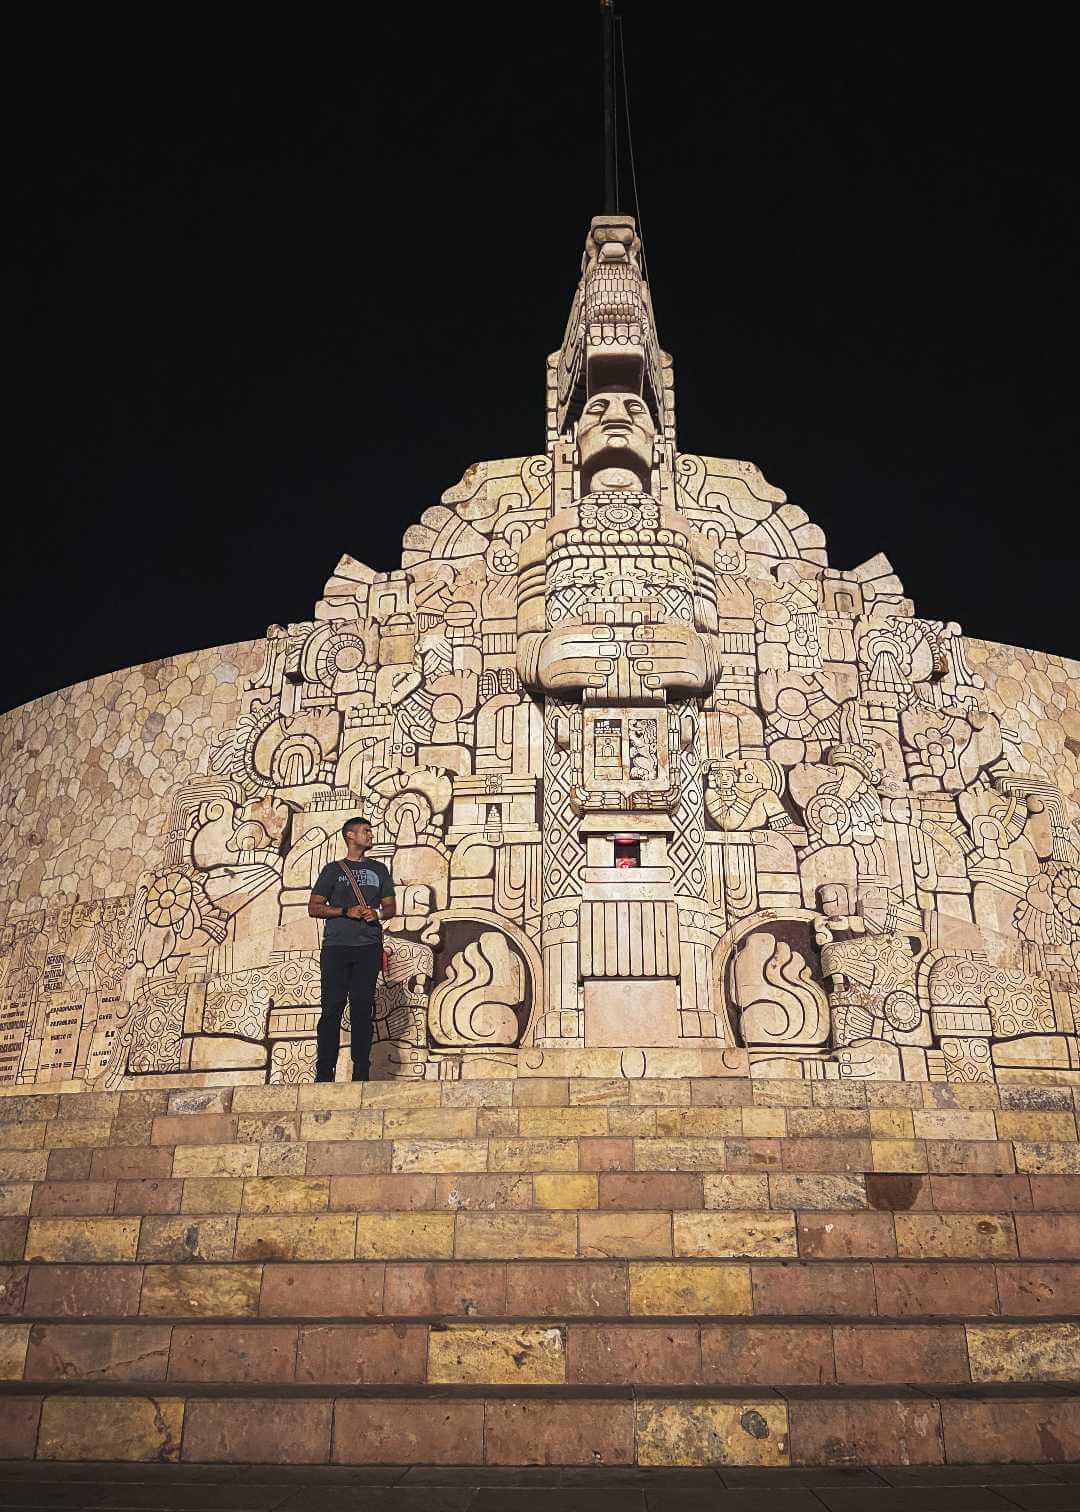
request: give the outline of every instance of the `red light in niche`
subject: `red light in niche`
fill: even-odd
[[[640,838],[636,835],[623,834],[613,836],[614,846],[614,863],[616,868],[623,869],[640,867]]]

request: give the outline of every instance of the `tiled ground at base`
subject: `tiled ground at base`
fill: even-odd
[[[249,1512],[427,1512],[993,1512],[1080,1512],[1080,1464],[798,1469],[687,1469],[410,1467],[348,1467],[19,1463],[0,1461],[0,1503],[6,1512]]]

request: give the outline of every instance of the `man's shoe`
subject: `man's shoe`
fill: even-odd
[[[316,1074],[315,1079],[315,1083],[332,1083],[335,1079],[333,1074],[325,1075]]]
[[[359,1071],[354,1070],[352,1076],[352,1082],[366,1082],[370,1081],[370,1075],[369,1071],[357,1072]]]

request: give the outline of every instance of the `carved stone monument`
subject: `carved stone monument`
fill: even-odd
[[[533,456],[477,464],[404,534],[401,569],[382,574],[343,556],[307,623],[270,627],[263,641],[184,656],[71,687],[0,718],[0,1085],[76,1081],[95,1087],[307,1080],[313,1075],[319,941],[306,899],[349,814],[369,814],[399,890],[377,1002],[377,1077],[754,1075],[767,1077],[1080,1082],[1079,663],[964,638],[956,624],[920,619],[884,555],[846,572],[829,567],[822,531],[751,465],[678,451],[672,359],[660,349],[633,221],[613,215],[593,219],[563,344],[547,361],[547,449]]]

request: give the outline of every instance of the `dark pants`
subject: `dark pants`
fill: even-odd
[[[324,947],[321,952],[321,1012],[316,1031],[317,1045],[316,1080],[333,1082],[339,1052],[341,1023],[347,999],[349,1004],[351,1029],[351,1050],[354,1079],[366,1079],[370,1069],[370,1053],[373,1034],[373,1011],[376,980],[382,964],[382,943],[376,942],[368,945],[356,946]]]

